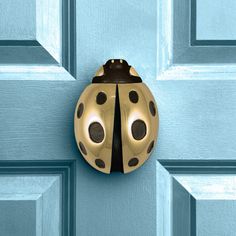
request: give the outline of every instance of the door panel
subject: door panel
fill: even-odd
[[[5,187],[1,189],[0,200],[0,211],[5,213],[1,215],[0,224],[2,235],[15,235],[13,234],[22,235],[45,235],[50,234],[59,235],[61,230],[60,221],[61,216],[59,206],[60,208],[60,180],[59,176],[19,176],[2,176],[0,179],[0,185]],[[52,224],[50,224],[50,219],[54,219]]]
[[[18,0],[12,1],[3,0],[2,2],[1,0],[1,9],[3,10],[0,19],[1,24],[0,27],[1,34],[0,39],[3,40],[31,40],[35,39],[36,35],[36,1],[27,0],[23,1]],[[18,11],[15,10],[18,9]]]
[[[74,235],[75,233],[74,211],[75,199],[75,165],[74,161],[25,161],[21,160],[15,161],[6,161],[0,160],[0,208],[1,212],[0,221],[1,235]]]
[[[230,0],[226,2],[222,0],[217,0],[213,3],[209,0],[205,1],[201,0],[194,0],[196,3],[196,10],[197,14],[196,21],[197,19],[196,25],[197,27],[196,32],[196,36],[197,40],[225,40],[226,42],[231,40],[235,40],[236,36],[236,31],[234,26],[235,18],[235,14],[236,6],[234,1]]]
[[[174,1],[170,0],[166,1],[161,0],[157,2],[158,4],[157,49],[157,68],[159,79],[168,79],[177,80],[183,79],[190,80],[188,79],[208,80],[235,79],[235,61],[236,49],[234,40],[220,40],[216,33],[211,33],[215,35],[215,39],[213,40],[209,37],[202,40],[197,37],[197,30],[199,34],[199,28],[197,29],[197,23],[199,19],[204,18],[204,12],[197,12],[197,6],[205,3],[205,11],[212,12],[207,15],[209,16],[217,13],[211,9],[222,7],[222,1],[218,0],[210,3],[210,1],[191,0]],[[222,24],[228,24],[227,21],[234,21],[233,16],[229,14],[226,18],[219,17],[221,21],[219,28],[214,19],[207,19],[212,22],[212,29],[218,29],[222,37],[227,37],[227,31],[221,30],[220,31]],[[235,8],[235,3],[232,1],[228,1],[224,6],[222,12],[230,11]],[[202,30],[208,32],[205,26]]]
[[[234,221],[235,215],[235,175],[236,171],[235,160],[231,161],[224,160],[218,161],[204,161],[200,160],[196,161],[191,160],[187,161],[179,160],[162,160],[157,165],[157,189],[164,190],[166,200],[157,195],[158,208],[157,209],[157,217],[158,221],[157,226],[157,235],[197,235],[201,236],[210,235],[234,235],[236,228]],[[163,185],[164,179],[168,183]],[[162,215],[164,211],[166,215]],[[167,204],[161,204],[162,202]]]
[[[75,0],[54,0],[50,1],[46,0],[37,0],[31,1],[27,0],[21,1],[1,1],[1,10],[3,13],[0,17],[1,24],[0,29],[1,34],[0,39],[0,71],[1,75],[0,79],[8,79],[8,77],[15,79],[38,79],[49,80],[63,78],[64,80],[68,79],[72,79],[72,76],[76,76],[76,59],[75,34],[76,30],[75,7]]]
[[[234,21],[234,15],[230,13],[236,6],[233,1],[229,1],[225,4],[221,1],[182,0],[184,1],[158,1],[158,52],[163,52],[158,55],[157,60],[158,74],[157,91],[156,95],[159,107],[160,121],[159,145],[156,151],[156,156],[158,160],[156,173],[157,185],[157,235],[170,236],[180,235],[187,236],[234,235],[236,228],[234,223],[235,213],[235,145],[236,135],[235,119],[236,112],[235,108],[236,98],[234,91],[236,86],[235,75],[235,42],[233,38],[234,31],[229,29]]]

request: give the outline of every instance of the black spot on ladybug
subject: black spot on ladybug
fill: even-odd
[[[100,168],[105,168],[105,164],[104,161],[100,159],[96,159],[95,162],[96,165]]]
[[[135,157],[131,159],[130,159],[128,163],[129,166],[132,167],[136,166],[139,162],[139,160]]]
[[[148,155],[152,150],[154,146],[154,141],[152,141],[149,145],[148,149],[147,150]]]
[[[146,133],[146,126],[145,122],[139,119],[139,120],[134,121],[131,128],[132,134],[134,139],[139,140],[143,139],[145,137]]]
[[[85,147],[82,142],[79,142],[79,146],[81,151],[84,155],[87,155],[87,152]]]
[[[91,140],[96,143],[101,143],[103,141],[104,137],[104,130],[101,124],[97,122],[94,122],[90,124],[89,129],[89,135]]]
[[[129,98],[132,103],[137,103],[139,99],[138,93],[135,91],[130,91],[129,94]]]
[[[83,103],[80,103],[78,107],[77,114],[77,118],[81,118],[82,115],[84,110],[84,106]]]
[[[99,92],[97,95],[96,99],[96,103],[100,105],[104,104],[106,102],[107,98],[106,94],[103,92]]]
[[[149,109],[152,115],[155,116],[156,114],[156,109],[153,101],[150,101],[149,104]]]

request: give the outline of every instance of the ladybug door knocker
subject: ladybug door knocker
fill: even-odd
[[[108,174],[114,171],[119,171],[124,173],[128,173],[140,167],[148,158],[156,142],[159,122],[157,107],[153,95],[141,79],[133,67],[129,66],[125,60],[117,59],[113,59],[106,62],[97,72],[90,85],[84,90],[79,99],[76,108],[74,118],[74,128],[77,144],[83,156],[88,163],[97,170]]]

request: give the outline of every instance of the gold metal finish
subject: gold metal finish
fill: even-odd
[[[114,115],[116,84],[91,84],[85,89],[80,98],[77,104],[75,113],[74,118],[74,131],[78,147],[80,142],[82,142],[88,154],[86,155],[81,152],[84,157],[89,164],[96,169],[107,174],[110,173],[111,166],[112,146],[113,135]],[[100,143],[96,143],[91,140],[89,134],[89,125],[94,122],[99,122],[102,126],[104,130],[105,135],[104,140]],[[96,104],[96,98],[99,92],[103,92],[106,94],[107,98],[106,102],[102,105]],[[77,116],[77,112],[78,108],[81,103],[85,104],[83,113],[79,119]],[[105,168],[99,168],[95,163],[95,159],[101,159],[105,164]]]
[[[123,161],[123,165],[124,173],[130,172],[140,167],[149,157],[148,148],[152,141],[154,141],[154,145],[156,143],[158,130],[159,121],[157,107],[154,98],[151,93],[147,86],[143,83],[134,83],[130,84],[118,84],[119,91],[119,95],[121,111],[121,125],[122,145]],[[133,122],[138,119],[142,120],[146,125],[147,130],[144,138],[140,140],[135,140],[132,135],[131,128]],[[139,97],[138,102],[133,104],[129,99],[129,91],[136,91]],[[138,165],[130,167],[128,164],[130,160],[135,157],[139,160]],[[156,113],[154,117],[150,112],[149,104],[152,101],[155,105]]]
[[[133,67],[131,67],[129,73],[130,71],[130,74],[134,76],[138,76],[139,77],[138,73],[136,71]]]
[[[126,61],[121,59],[108,60],[104,66],[100,67],[93,79],[93,83],[86,88],[81,95],[76,107],[74,118],[74,130],[77,144],[85,160],[94,168],[104,173],[108,174],[112,171],[120,171],[126,173],[132,172],[141,166],[149,157],[157,141],[157,137],[159,124],[158,110],[153,95],[147,86],[142,81],[138,74],[133,67],[130,67]]]
[[[104,75],[104,70],[103,66],[101,66],[96,73],[95,76],[100,76]]]

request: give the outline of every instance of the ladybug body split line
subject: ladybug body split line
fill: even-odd
[[[119,171],[124,173],[128,173],[140,167],[148,158],[156,142],[158,127],[158,113],[154,98],[147,86],[142,81],[135,70],[124,60],[115,59],[107,61],[105,65],[100,68],[93,79],[92,84],[87,87],[83,92],[80,97],[76,107],[74,119],[75,129],[75,135],[78,146],[84,158],[91,166],[100,171],[108,174],[115,171]]]

